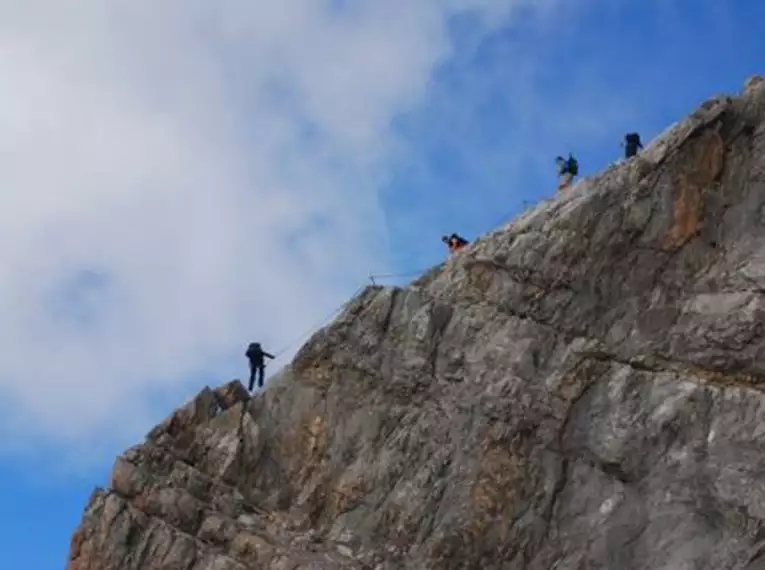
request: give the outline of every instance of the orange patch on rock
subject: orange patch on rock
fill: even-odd
[[[673,221],[663,240],[663,249],[672,251],[681,247],[697,233],[703,220],[703,205],[702,190],[717,179],[722,174],[724,163],[724,143],[717,132],[709,131],[698,138],[690,141],[679,166],[678,178],[673,190]]]
[[[673,250],[679,248],[695,235],[700,225],[703,215],[703,206],[700,189],[695,185],[689,183],[685,175],[681,174],[679,180],[674,189],[675,194],[673,207],[674,215],[672,226],[665,236],[663,246],[665,250]]]

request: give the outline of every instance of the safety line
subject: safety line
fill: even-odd
[[[346,307],[349,302],[355,298],[357,294],[363,290],[365,286],[361,286],[350,296],[350,300],[347,300],[322,319],[321,321],[313,325],[312,327],[290,342],[280,350],[274,353],[274,357],[277,358],[289,349],[314,333],[321,327],[329,323],[329,321],[342,311]]]
[[[427,271],[429,268],[403,273],[391,274],[370,274],[369,277],[373,285],[376,285],[375,279],[383,279],[405,277],[409,277],[421,274]]]
[[[523,207],[519,210],[517,206],[512,210],[508,211],[505,215],[498,219],[491,227],[496,228],[484,233],[487,234],[501,228],[508,222],[508,220],[516,218],[525,213],[528,208],[530,204],[538,204],[540,201],[530,200],[522,200],[520,204]]]
[[[345,308],[350,301],[346,301],[335,309],[328,315],[318,323],[302,334],[298,337],[291,341],[281,349],[274,353],[275,358],[280,356],[295,345],[316,332],[321,327],[325,325]],[[377,285],[376,280],[409,277],[423,274],[435,266],[435,264],[427,268],[403,273],[373,274],[370,273],[369,278],[373,285]],[[520,213],[515,210],[508,213],[493,226],[497,226],[512,216],[514,212],[516,216]],[[520,202],[523,206],[521,212],[528,208],[529,204],[535,202],[532,200],[524,200]],[[367,286],[362,284],[351,296],[351,300]]]

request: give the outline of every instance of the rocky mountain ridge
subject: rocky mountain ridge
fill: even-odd
[[[658,137],[637,157],[584,180],[480,239],[404,288],[370,286],[353,299],[335,321],[315,334],[261,395],[251,399],[238,381],[200,393],[117,459],[108,489],[96,489],[73,537],[67,570],[521,569],[525,570],[642,569],[765,570],[765,155],[765,81],[752,77],[739,95],[715,97]]]

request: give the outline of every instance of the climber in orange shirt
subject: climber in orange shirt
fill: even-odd
[[[448,246],[450,253],[454,253],[458,251],[464,247],[469,244],[469,241],[463,238],[454,232],[451,236],[443,236],[442,241]]]

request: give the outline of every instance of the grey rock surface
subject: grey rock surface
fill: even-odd
[[[262,395],[251,399],[237,381],[203,392],[152,431],[145,442],[117,458],[109,488],[95,491],[72,541],[68,570],[422,569],[615,570],[765,570],[765,96],[765,81],[750,81],[740,95],[715,97],[658,137],[639,156],[590,177],[485,236],[405,288],[370,287],[350,301],[340,317],[312,337]]]

